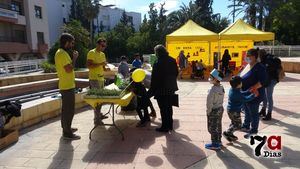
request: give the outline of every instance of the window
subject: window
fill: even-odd
[[[24,30],[14,30],[14,41],[22,43],[26,43],[27,42],[26,38],[26,34]]]
[[[66,18],[63,18],[63,23],[66,24],[67,23]]]
[[[35,6],[35,14],[36,18],[42,19],[42,8],[39,6]]]
[[[38,44],[45,44],[44,37],[44,33],[42,32],[37,32],[37,38]]]
[[[11,10],[18,12],[19,15],[23,15],[23,11],[22,7],[21,2],[16,1],[12,1],[11,4]]]
[[[109,15],[103,15],[102,18],[103,16],[103,20],[108,21],[109,21],[110,17]]]

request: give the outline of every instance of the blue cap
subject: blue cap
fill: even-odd
[[[222,79],[219,75],[219,71],[217,69],[213,69],[210,73],[210,75],[217,79],[218,81],[222,81]]]

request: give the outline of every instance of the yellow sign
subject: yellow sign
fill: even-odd
[[[201,58],[204,64],[209,64],[209,43],[207,42],[199,42],[193,41],[195,42],[172,42],[167,44],[167,49],[170,55],[171,56],[176,59],[178,58],[180,51],[184,50],[184,55],[187,56],[189,56],[188,61],[196,61],[196,60],[200,61]]]
[[[221,60],[225,49],[228,49],[232,59],[230,60],[235,62],[237,67],[241,66],[243,61],[243,55],[245,55],[246,51],[254,47],[254,42],[252,41],[233,41],[227,40],[229,41],[221,41],[220,45],[221,47],[220,49],[221,57],[219,58],[213,56],[218,56],[219,48],[219,42],[211,42],[211,44],[208,42],[196,41],[186,42],[172,41],[167,43],[167,49],[170,55],[171,56],[176,59],[179,55],[180,51],[183,50],[185,55],[185,56],[189,55],[189,61],[199,60],[202,59],[203,63],[207,65],[212,65],[217,62],[220,58]],[[208,52],[210,48],[211,52]],[[210,57],[209,59],[209,55],[210,53]]]
[[[231,41],[227,40],[229,41],[221,41],[220,46],[221,46],[220,50],[221,56],[220,58],[221,60],[225,50],[227,48],[231,57],[231,61],[233,61],[236,63],[236,67],[238,67],[242,65],[243,60],[243,56],[246,52],[248,50],[253,48],[254,46],[254,42],[252,41]],[[211,45],[212,53],[218,53],[219,49],[219,45],[218,42],[213,42]]]

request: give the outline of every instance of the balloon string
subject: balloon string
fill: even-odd
[[[120,97],[122,97],[125,93],[127,89],[132,83],[134,81],[131,81],[125,88],[125,90],[124,88],[120,94]]]

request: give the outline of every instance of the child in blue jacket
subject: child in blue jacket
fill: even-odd
[[[223,132],[223,136],[229,141],[236,141],[238,138],[232,133],[237,130],[241,129],[241,111],[243,104],[250,101],[254,99],[257,93],[255,94],[248,92],[241,92],[242,82],[242,78],[238,76],[235,76],[231,78],[230,83],[231,87],[229,91],[229,96],[228,101],[227,112],[229,117],[231,121],[231,123],[228,129],[226,129],[228,130]]]

